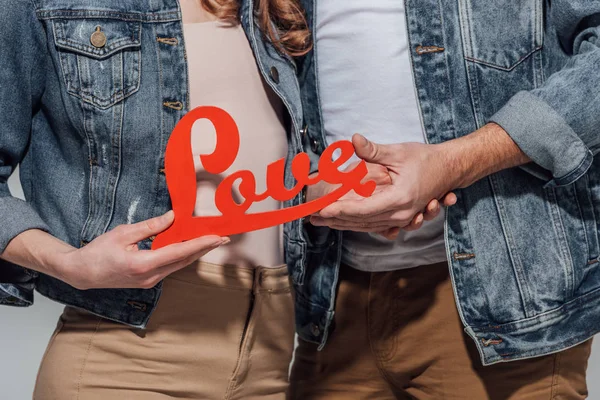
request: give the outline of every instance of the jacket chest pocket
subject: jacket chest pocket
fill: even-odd
[[[543,0],[459,0],[461,25],[466,60],[501,70],[510,71],[542,47],[543,41]]]
[[[101,109],[107,109],[139,90],[141,63],[141,22],[100,19],[59,19],[52,21],[52,28],[65,83],[68,93]]]

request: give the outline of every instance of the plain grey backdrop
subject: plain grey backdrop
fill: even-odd
[[[31,399],[38,366],[42,357],[49,339],[56,326],[57,320],[64,306],[51,301],[36,293],[34,306],[27,308],[0,307],[0,400],[24,400]],[[600,400],[600,336],[594,345],[594,351],[590,360],[588,372],[589,399]],[[23,198],[23,194],[15,173],[9,181],[9,186],[13,195]]]

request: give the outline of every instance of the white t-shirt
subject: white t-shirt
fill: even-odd
[[[317,0],[316,53],[319,87],[325,131],[328,143],[351,138],[354,133],[360,133],[376,143],[425,142],[412,75],[403,1],[397,0]],[[387,271],[436,263],[446,260],[443,232],[443,213],[433,221],[425,223],[420,230],[412,232],[402,232],[396,241],[390,241],[378,235],[344,231],[343,250],[343,262],[357,269],[369,271]]]

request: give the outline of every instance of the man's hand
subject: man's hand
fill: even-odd
[[[427,209],[431,199],[444,199],[444,205],[450,205],[457,201],[455,196],[445,199],[446,195],[454,189],[467,187],[476,181],[495,172],[529,162],[528,157],[523,153],[502,128],[494,124],[488,124],[481,129],[467,136],[440,144],[433,145],[416,143],[381,145],[369,141],[361,135],[354,135],[353,142],[357,156],[370,163],[381,165],[387,169],[392,183],[382,188],[368,198],[343,198],[325,208],[315,217],[310,218],[313,225],[325,225],[335,229],[368,232],[391,232],[397,228],[412,229],[419,227],[425,218],[414,221],[422,210]]]
[[[371,180],[375,182],[377,186],[375,193],[377,193],[393,183],[387,168],[382,165],[366,162],[368,173],[363,180],[363,182]],[[408,230],[414,230],[419,229],[424,221],[432,220],[438,216],[441,210],[441,206],[437,199],[433,199],[427,205],[425,209],[415,215],[410,224],[403,229]],[[307,201],[311,201],[315,199],[326,195],[337,189],[340,185],[333,185],[321,180],[318,184],[307,187]],[[398,236],[400,229],[396,227],[375,232],[393,241]],[[364,198],[351,191],[338,200],[359,200]],[[444,198],[444,206],[450,206],[456,203],[456,197],[452,192]],[[316,225],[325,225],[319,222],[323,220],[318,213],[311,216],[310,221]],[[360,161],[356,161],[348,166],[344,171],[350,171],[356,167]],[[373,228],[365,227],[364,232],[373,232]]]

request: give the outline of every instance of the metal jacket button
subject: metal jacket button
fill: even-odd
[[[105,46],[107,41],[106,35],[101,31],[101,27],[97,26],[95,32],[91,34],[90,40],[91,44],[95,47],[97,48],[101,48]]]
[[[319,144],[317,140],[312,140],[311,147],[312,151],[315,153],[317,153],[319,149]]]
[[[320,334],[320,329],[317,324],[313,323],[312,323],[310,327],[311,332],[313,336],[318,337]]]
[[[270,75],[274,83],[279,84],[280,80],[279,79],[279,73],[276,67],[272,66],[270,70]]]
[[[301,136],[304,137],[307,135],[308,131],[308,127],[306,124],[300,131]]]

